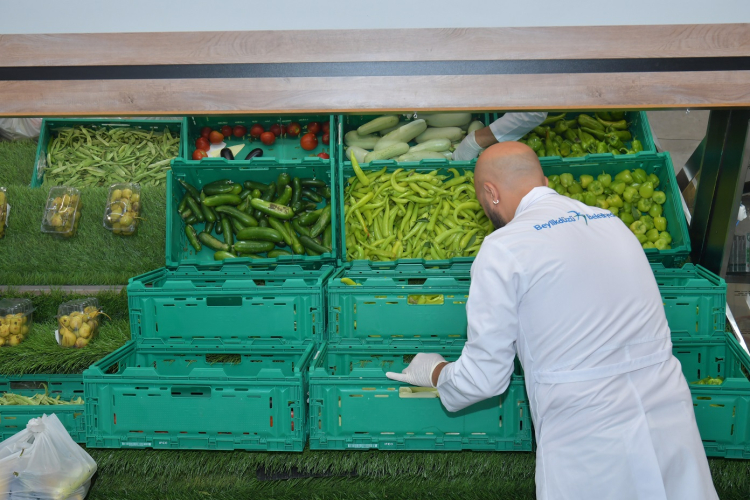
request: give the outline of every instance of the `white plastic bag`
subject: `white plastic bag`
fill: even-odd
[[[0,500],[83,500],[90,486],[90,481],[97,468],[95,461],[77,444],[73,441],[64,427],[56,416],[52,414],[29,420],[26,429],[0,443]]]
[[[42,118],[0,118],[0,136],[9,140],[28,139],[39,137],[42,122]]]

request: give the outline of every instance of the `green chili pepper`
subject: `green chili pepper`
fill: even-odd
[[[637,153],[638,152],[643,151],[643,147],[640,141],[636,139],[634,139],[631,143],[632,150]]]
[[[202,249],[202,245],[198,237],[197,233],[193,226],[189,225],[186,225],[185,230],[186,236],[189,242],[194,248],[199,253]]]
[[[614,122],[600,119],[602,118],[597,117],[598,122],[600,123],[602,127],[610,127],[617,130],[627,130],[627,122],[624,120]]]

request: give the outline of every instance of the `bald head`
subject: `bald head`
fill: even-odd
[[[502,227],[512,219],[521,200],[533,188],[547,185],[547,181],[544,175],[536,153],[529,147],[518,142],[502,142],[487,148],[480,156],[476,164],[474,181],[477,198],[496,228]]]

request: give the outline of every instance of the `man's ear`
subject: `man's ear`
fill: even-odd
[[[483,187],[489,199],[489,202],[495,204],[493,203],[495,200],[499,200],[499,194],[493,185],[489,183],[484,183]]]

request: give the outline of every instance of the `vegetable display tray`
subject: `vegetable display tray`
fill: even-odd
[[[215,270],[197,269],[192,266],[182,266],[174,270],[162,268],[131,279],[127,287],[132,338],[141,347],[203,350],[224,347],[244,348],[280,344],[302,344],[323,340],[325,328],[325,285],[333,270],[333,266],[324,266],[319,269],[306,270],[294,265],[278,266],[274,269],[258,270],[233,262],[215,266]]]
[[[587,158],[567,158],[546,162],[542,165],[545,175],[549,176],[554,174],[571,173],[576,177],[585,174],[596,176],[603,172],[614,176],[621,171],[627,169],[632,170],[639,168],[645,170],[647,174],[655,174],[659,179],[659,189],[665,193],[667,198],[663,206],[663,215],[667,220],[667,229],[672,237],[671,249],[659,250],[655,248],[644,250],[650,263],[660,262],[667,267],[679,267],[687,258],[691,249],[686,219],[683,211],[680,190],[676,180],[673,164],[669,153],[640,153],[636,155],[622,155],[606,158],[602,158],[596,155],[591,155]]]
[[[144,448],[165,449],[303,451],[307,434],[306,402],[307,386],[307,368],[313,354],[314,346],[258,349],[240,354],[228,350],[224,354],[179,353],[162,350],[142,351],[131,341],[117,351],[97,362],[84,372],[86,410],[87,446],[94,448]]]
[[[665,311],[673,339],[678,342],[680,338],[695,339],[718,337],[723,337],[726,323],[726,281],[701,266],[686,264],[681,268],[666,268],[656,263],[652,268],[664,303]]]
[[[626,113],[625,119],[628,123],[628,129],[635,140],[637,139],[642,143],[644,153],[657,153],[653,134],[645,111],[631,111]],[[579,158],[589,158],[610,159],[615,156],[611,153],[594,153]],[[540,162],[544,165],[548,162],[563,159],[559,156],[541,157]],[[567,113],[564,119],[569,120],[577,118],[582,113]],[[503,113],[493,113],[493,121],[501,117]],[[558,113],[550,112],[548,116],[560,115]],[[625,141],[627,147],[631,141]],[[594,113],[585,113],[591,116]],[[630,156],[635,156],[639,153]]]
[[[467,450],[502,451],[532,451],[532,430],[528,403],[522,376],[515,375],[505,393],[451,414],[445,409],[434,391],[416,388],[386,378],[385,371],[399,372],[406,367],[418,350],[414,349],[369,349],[353,346],[341,348],[323,345],[310,368],[310,448],[334,450],[357,449],[452,451]],[[431,347],[431,352],[438,352],[451,362],[460,355],[460,347]]]
[[[345,345],[387,345],[400,346],[461,345],[465,342],[467,329],[466,306],[470,283],[469,267],[460,265],[432,268],[427,268],[418,264],[399,264],[382,269],[359,265],[355,263],[333,275],[328,282],[328,339],[330,344]]]
[[[313,165],[332,165],[334,160],[335,135],[333,115],[267,115],[245,116],[190,116],[186,117],[187,133],[182,136],[181,157],[188,165],[239,166],[273,163],[284,165],[308,164]],[[220,156],[215,158],[211,157],[200,160],[192,160],[192,154],[196,147],[196,141],[201,135],[201,130],[205,127],[209,127],[213,130],[220,131],[221,127],[227,125],[231,127],[238,125],[246,127],[247,134],[239,138],[233,135],[223,141],[227,148],[240,145],[244,146],[235,156],[235,160],[228,160]],[[266,132],[274,124],[287,126],[293,122],[300,124],[302,130],[298,136],[292,137],[287,134],[276,138],[272,145],[265,145],[257,138],[251,137],[249,133],[254,124],[260,124]],[[317,134],[318,144],[314,149],[307,151],[300,146],[300,139],[307,131],[307,124],[314,121],[321,124],[328,123],[330,128],[330,144],[325,146],[322,141],[322,132]],[[246,160],[246,156],[257,147],[263,151],[263,155]],[[317,156],[320,152],[329,154],[330,159],[323,159]]]
[[[705,341],[692,341],[674,342],[673,352],[682,364],[684,374],[690,387],[696,420],[707,456],[741,459],[750,459],[750,358],[731,333],[725,333],[724,337]],[[701,385],[693,383],[710,376],[723,378],[721,385]]]
[[[177,159],[173,163],[172,171],[167,177],[167,191],[166,266],[173,269],[181,265],[216,265],[213,250],[204,245],[201,251],[197,252],[189,242],[185,233],[185,223],[177,210],[180,202],[185,194],[185,190],[176,179],[180,179],[190,184],[200,191],[205,185],[218,180],[227,179],[240,184],[246,181],[266,183],[275,182],[281,172],[286,172],[292,177],[321,179],[330,186],[332,192],[331,201],[332,251],[318,256],[302,255],[293,255],[256,259],[241,257],[231,260],[254,266],[266,266],[279,263],[298,263],[309,265],[333,264],[337,259],[339,238],[336,233],[339,229],[338,214],[339,199],[335,194],[338,190],[335,173],[332,162],[314,162],[299,164],[282,164],[274,160],[242,166],[238,165],[207,163],[199,165]],[[205,227],[205,223],[200,222],[192,225],[199,234]],[[324,199],[318,206],[323,207],[327,203]]]
[[[31,419],[54,413],[69,433],[72,439],[78,443],[86,443],[86,433],[83,404],[76,405],[6,405],[0,406],[0,442],[25,429],[27,424]],[[10,393],[29,397],[47,392],[50,397],[70,401],[75,398],[84,398],[84,385],[82,375],[62,375],[44,374],[38,375],[0,376],[0,393]]]
[[[44,180],[44,173],[48,166],[48,145],[59,129],[82,126],[94,128],[133,128],[145,131],[163,132],[166,127],[173,136],[180,136],[181,140],[179,150],[178,157],[184,154],[182,142],[187,124],[184,118],[146,120],[111,118],[100,119],[84,118],[45,118],[42,122],[31,183],[31,187],[41,187]],[[106,185],[116,182],[113,180]]]

